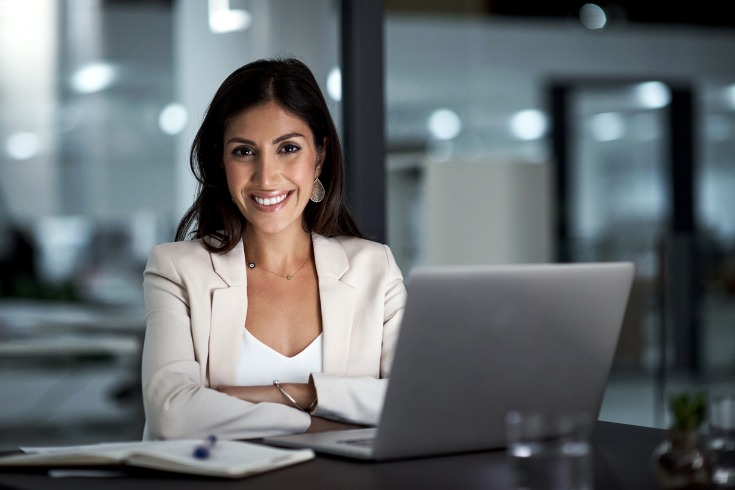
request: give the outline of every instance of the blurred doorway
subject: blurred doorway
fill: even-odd
[[[614,370],[648,374],[660,401],[671,372],[697,376],[703,369],[700,322],[701,270],[695,217],[695,124],[694,97],[690,87],[658,81],[574,80],[554,83],[550,90],[556,176],[558,260],[563,262],[608,261],[626,260],[636,263],[637,275],[620,338]]]

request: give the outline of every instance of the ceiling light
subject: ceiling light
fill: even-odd
[[[594,115],[591,120],[589,128],[595,140],[602,142],[614,141],[622,138],[625,130],[625,124],[620,114],[611,112]]]
[[[229,0],[209,0],[208,7],[209,26],[211,31],[217,34],[247,30],[252,22],[252,16],[248,11],[239,9],[230,9]]]
[[[582,24],[587,28],[592,30],[604,28],[607,22],[607,17],[605,11],[600,6],[591,3],[587,3],[580,8],[579,17]]]
[[[116,77],[116,70],[111,64],[101,62],[94,63],[84,66],[76,71],[73,75],[71,80],[72,88],[77,92],[83,94],[97,92],[108,88],[114,81]]]
[[[334,67],[330,72],[327,79],[327,92],[331,99],[337,102],[341,101],[342,95],[342,86],[341,71],[339,67]]]
[[[38,136],[36,133],[28,132],[19,132],[9,136],[6,141],[6,152],[12,159],[19,160],[26,160],[38,155],[40,148],[40,141]]]
[[[462,126],[460,117],[453,111],[448,109],[440,109],[431,114],[428,121],[428,129],[431,135],[436,138],[442,140],[449,140],[455,138],[461,132]]]
[[[670,103],[671,95],[669,87],[662,82],[654,81],[638,84],[635,89],[638,100],[643,107],[651,109],[658,109],[666,106]]]
[[[173,103],[166,106],[161,112],[158,120],[160,129],[166,134],[173,135],[180,133],[185,127],[187,122],[188,116],[186,109],[181,104]]]
[[[544,113],[535,109],[530,109],[517,112],[510,118],[510,130],[514,137],[521,140],[529,141],[538,139],[542,137],[546,134],[548,127],[547,119]]]

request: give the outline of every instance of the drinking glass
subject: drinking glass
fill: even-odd
[[[559,414],[511,411],[506,416],[507,455],[513,472],[516,490],[591,490],[593,486],[593,462],[590,435],[593,420],[587,413]]]
[[[735,488],[735,395],[719,395],[711,398],[708,411],[709,417],[709,424],[708,450],[712,468],[712,480],[714,485],[719,488]]]

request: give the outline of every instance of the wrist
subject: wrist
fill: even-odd
[[[278,380],[274,380],[273,385],[278,391],[286,404],[304,412],[310,413],[315,409],[318,402],[315,390],[307,384],[297,384],[293,383],[281,384]]]

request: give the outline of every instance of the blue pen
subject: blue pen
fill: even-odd
[[[203,443],[195,447],[193,453],[193,457],[197,459],[207,459],[210,455],[211,450],[217,442],[217,437],[214,435],[210,435]]]

